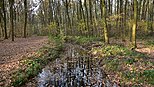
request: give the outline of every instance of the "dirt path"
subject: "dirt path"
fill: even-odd
[[[138,52],[149,55],[150,58],[148,59],[153,62],[154,62],[154,49],[152,49],[152,48],[145,45],[145,41],[138,41],[137,46],[137,48],[135,50]]]
[[[14,42],[13,42],[10,40],[1,41],[0,44],[0,87],[5,84],[9,84],[10,83],[9,78],[9,74],[10,74],[19,67],[19,61],[27,57],[29,57],[35,54],[35,51],[39,49],[44,45],[47,43],[48,38],[46,37],[38,36],[40,37],[36,36],[38,37],[31,37],[24,39],[26,38],[16,38]]]

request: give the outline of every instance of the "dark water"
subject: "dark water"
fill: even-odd
[[[64,54],[64,58],[60,59],[58,59],[50,65],[43,69],[41,73],[39,74],[38,79],[38,87],[117,87],[117,85],[112,83],[111,83],[109,79],[107,79],[106,75],[102,69],[99,66],[98,60],[89,55],[88,54],[85,49],[80,46],[67,45],[66,53]]]

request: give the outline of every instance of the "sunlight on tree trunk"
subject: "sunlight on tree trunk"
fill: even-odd
[[[105,43],[108,44],[109,44],[108,29],[107,28],[106,15],[106,11],[105,0],[102,0],[102,5],[103,15],[103,19],[102,17],[103,21],[103,24],[104,28],[103,26],[104,30],[104,35]]]
[[[134,18],[132,30],[132,40],[133,48],[136,48],[137,47],[136,40],[136,36],[137,22],[137,0],[134,0]]]

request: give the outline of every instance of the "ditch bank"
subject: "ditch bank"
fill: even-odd
[[[113,83],[108,79],[107,75],[104,71],[100,66],[99,62],[100,60],[96,58],[93,58],[92,55],[88,54],[88,50],[82,47],[82,46],[70,44],[65,44],[66,49],[62,56],[61,56],[62,58],[57,59],[52,63],[44,68],[40,74],[38,75],[37,80],[37,86],[40,87],[105,87],[118,87],[118,85],[114,83]]]

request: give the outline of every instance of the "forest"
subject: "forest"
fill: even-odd
[[[154,0],[1,0],[0,3],[0,87],[153,87],[154,85]]]

